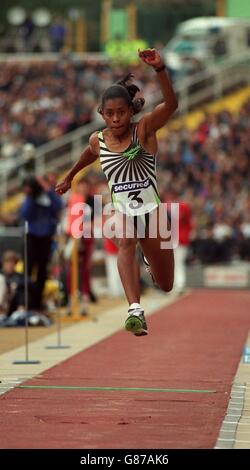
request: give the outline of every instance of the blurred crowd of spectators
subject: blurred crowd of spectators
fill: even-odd
[[[250,99],[242,107],[237,116],[225,110],[215,114],[207,114],[196,130],[191,131],[186,128],[182,128],[177,131],[169,130],[167,136],[162,138],[159,142],[158,168],[162,198],[168,200],[172,190],[178,193],[191,207],[193,216],[193,227],[190,260],[199,260],[205,264],[217,262],[228,262],[233,259],[250,260]]]
[[[102,92],[125,72],[118,67],[113,70],[107,63],[75,61],[66,56],[62,56],[61,60],[56,62],[18,63],[0,63],[0,156],[5,157],[14,157],[21,152],[24,144],[28,142],[37,147],[45,143],[92,121],[97,115],[97,107]],[[137,67],[136,76],[139,83],[143,88],[146,97],[154,92],[156,85],[151,74]]]
[[[101,92],[102,83],[106,84],[106,76],[110,74],[104,65],[96,66],[80,63],[74,63],[69,60],[63,60],[59,62],[26,63],[14,64],[3,63],[0,67],[0,121],[1,143],[1,154],[5,157],[18,153],[25,142],[29,142],[36,146],[41,145],[91,121],[95,110],[97,99]]]

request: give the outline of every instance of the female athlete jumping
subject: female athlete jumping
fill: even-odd
[[[136,247],[139,243],[143,253],[143,259],[155,283],[163,290],[168,292],[172,289],[174,272],[174,256],[171,247],[162,249],[162,241],[169,239],[166,211],[162,212],[157,187],[155,168],[155,159],[157,151],[157,145],[156,132],[167,123],[169,118],[177,108],[177,100],[170,80],[159,52],[154,49],[147,49],[138,53],[142,61],[154,69],[158,77],[163,97],[163,102],[155,107],[152,112],[147,113],[136,122],[132,122],[132,116],[140,111],[144,103],[144,98],[135,98],[136,93],[141,90],[135,85],[130,83],[132,75],[128,75],[125,79],[111,86],[104,92],[99,110],[107,127],[101,132],[95,132],[90,136],[89,144],[63,181],[57,185],[56,192],[61,195],[70,189],[73,178],[79,171],[99,158],[110,188],[112,201],[120,234],[116,237],[119,248],[118,257],[118,268],[120,276],[129,305],[128,314],[124,327],[138,337],[148,334],[143,308],[140,303],[139,266],[136,256]],[[162,234],[161,223],[165,224],[166,230]],[[131,226],[136,230],[131,237]]]

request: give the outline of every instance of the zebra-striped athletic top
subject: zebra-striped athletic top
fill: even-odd
[[[132,140],[127,150],[123,152],[113,152],[106,147],[103,136],[103,132],[99,132],[98,136],[100,148],[100,160],[103,171],[107,179],[111,193],[112,201],[115,209],[132,216],[141,215],[150,212],[158,206],[160,202],[157,188],[156,175],[156,161],[155,156],[147,152],[141,146],[137,134],[137,125],[133,126]]]

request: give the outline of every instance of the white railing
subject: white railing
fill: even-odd
[[[64,57],[68,57],[71,60],[97,61],[103,61],[108,62],[109,60],[107,56],[103,53],[96,52],[90,53],[68,53],[70,54],[56,53],[49,52],[47,53],[0,53],[0,63],[15,63],[22,62],[20,63],[29,62],[37,62],[37,63],[46,61],[50,61],[54,62],[63,59]]]
[[[175,88],[179,96],[179,112],[186,113],[189,109],[207,101],[208,99],[212,101],[219,98],[224,94],[231,91],[237,87],[248,85],[250,84],[250,51],[242,55],[227,59],[220,63],[211,64],[209,68],[190,77],[185,78],[176,83]]]
[[[228,60],[219,65],[213,65],[207,70],[176,82],[174,86],[179,98],[179,106],[178,111],[181,115],[200,104],[217,99],[227,92],[240,86],[245,86],[250,84],[250,52],[242,56]],[[63,171],[70,167],[79,157],[82,150],[88,141],[89,135],[97,129],[101,127],[103,121],[97,118],[95,121],[46,144],[36,148],[35,167],[36,174],[44,174],[49,171]],[[23,157],[19,155],[19,158],[15,158],[12,167],[3,168],[0,175],[0,200],[4,200],[8,196],[16,192],[20,187],[20,179],[21,171],[24,165]],[[161,93],[153,95],[151,102],[148,102],[146,111],[151,109],[157,102],[161,101]]]

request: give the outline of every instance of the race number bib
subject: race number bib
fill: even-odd
[[[158,198],[153,187],[149,178],[144,179],[146,180],[140,181],[131,181],[122,183],[112,184],[112,200],[115,208],[121,212],[125,213],[132,216],[141,215],[150,212],[157,207],[159,203]]]

